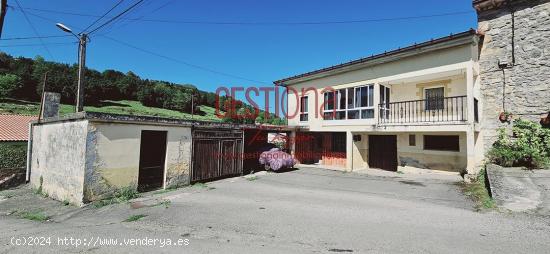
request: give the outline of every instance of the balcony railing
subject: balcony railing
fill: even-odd
[[[404,124],[419,123],[442,122],[462,122],[467,121],[467,96],[455,96],[453,97],[436,97],[428,99],[385,103],[379,104],[379,124]]]

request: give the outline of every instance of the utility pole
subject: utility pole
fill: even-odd
[[[0,7],[0,39],[1,37],[3,28],[4,20],[7,10],[7,0],[1,0]]]
[[[77,90],[76,103],[76,107],[75,111],[78,112],[82,112],[83,110],[84,94],[84,82],[85,74],[84,76],[85,68],[86,48],[87,38],[87,34],[83,33],[81,35],[80,33],[79,44],[79,57],[78,80]]]

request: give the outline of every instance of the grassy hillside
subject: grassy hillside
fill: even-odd
[[[189,119],[193,118],[190,114],[172,110],[144,106],[140,102],[136,101],[121,100],[123,101],[103,101],[97,106],[85,106],[83,110],[90,112],[108,113],[117,114],[133,115],[152,116],[164,117],[168,118]],[[35,115],[39,115],[39,103],[19,100],[5,99],[0,101],[0,113]],[[194,115],[193,120],[212,121],[221,121],[215,114],[215,109],[207,106],[199,106],[204,115]],[[63,115],[69,114],[74,112],[74,106],[72,105],[62,104],[60,108],[60,114]]]

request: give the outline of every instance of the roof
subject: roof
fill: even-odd
[[[476,31],[474,29],[470,29],[470,30],[456,34],[451,34],[451,35],[431,40],[401,48],[371,56],[362,58],[344,63],[320,69],[308,72],[301,74],[278,80],[273,82],[276,86],[277,85],[285,86],[285,82],[319,74],[355,65],[366,63],[373,61],[397,55],[402,53],[415,51],[419,49],[424,48],[435,45],[476,35]]]
[[[28,137],[29,123],[37,119],[37,116],[21,115],[0,114],[0,141],[27,141]]]
[[[253,129],[276,130],[299,129],[292,127],[284,126],[249,124],[217,122],[202,121],[187,119],[169,118],[150,116],[146,116],[128,115],[107,113],[91,112],[80,112],[66,115],[52,118],[46,118],[39,121],[33,121],[35,125],[49,124],[54,123],[73,121],[86,120],[94,122],[113,123],[138,124],[181,127],[196,128],[210,128],[233,129]]]

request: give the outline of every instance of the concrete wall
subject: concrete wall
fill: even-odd
[[[441,170],[459,172],[465,170],[467,165],[466,146],[466,133],[462,132],[417,132],[413,133],[383,133],[385,135],[397,135],[397,144],[398,164],[400,168],[405,166],[419,168]],[[460,152],[446,151],[442,151],[424,150],[423,135],[459,135]],[[368,152],[369,148],[368,139],[369,134],[375,135],[380,133],[354,133],[354,135],[362,135],[361,141],[353,142],[353,169],[362,169],[369,168],[368,161]],[[414,134],[416,137],[416,146],[409,146],[409,134]]]
[[[165,169],[165,187],[189,184],[189,180],[191,160],[191,127],[177,127],[131,124],[109,123],[91,122],[88,135],[85,198],[86,202],[96,200],[111,194],[118,189],[126,187],[137,188],[138,181],[141,135],[142,130],[152,130],[167,131],[167,145]]]
[[[508,111],[519,117],[539,121],[540,113],[550,111],[550,3],[543,1],[525,1],[520,5],[515,5],[514,36],[512,38],[512,16],[510,11],[507,7],[478,13],[479,19],[479,32],[485,35],[480,54],[480,73],[481,93],[483,97],[483,115],[482,122],[483,137],[486,150],[490,147],[496,138],[498,127],[509,127],[508,123],[503,125],[498,119],[499,112]],[[498,65],[499,60],[511,64],[508,68],[501,70]],[[512,67],[512,53],[514,49],[515,63]]]
[[[33,133],[33,140],[30,183],[33,188],[37,189],[41,188],[42,192],[55,199],[62,201],[66,200],[74,204],[79,205],[83,203],[84,198],[83,194],[85,165],[86,141],[88,121],[84,120],[77,121],[49,123],[35,126]]]

